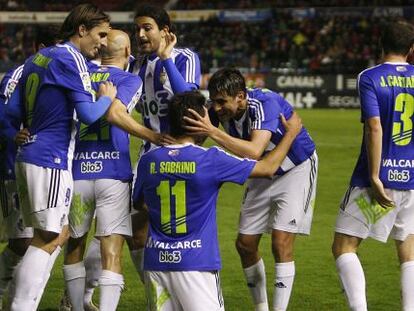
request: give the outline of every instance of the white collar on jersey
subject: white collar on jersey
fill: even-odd
[[[170,148],[181,148],[186,147],[192,145],[192,146],[196,145],[193,143],[188,142],[181,144],[167,145],[163,147]]]
[[[397,65],[409,65],[409,63],[405,62],[384,62],[384,64]]]

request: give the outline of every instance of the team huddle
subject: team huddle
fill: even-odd
[[[57,256],[64,246],[65,303],[61,310],[116,310],[124,285],[121,257],[123,246],[126,240],[135,267],[145,288],[148,310],[225,310],[219,274],[221,268],[216,221],[217,196],[224,181],[247,185],[241,208],[236,246],[256,311],[269,310],[264,263],[257,249],[263,233],[270,233],[274,265],[272,311],[287,310],[295,277],[294,242],[297,234],[310,235],[316,192],[318,161],[315,144],[291,105],[277,93],[266,89],[248,89],[243,75],[234,68],[222,68],[213,74],[208,83],[209,101],[198,91],[201,77],[200,63],[197,53],[187,48],[176,48],[177,40],[167,12],[159,7],[148,5],[137,7],[134,18],[138,56],[132,57],[130,39],[124,31],[110,28],[110,17],[94,5],[84,3],[74,8],[65,19],[56,38],[38,33],[38,51],[21,66],[8,72],[1,82],[0,125],[1,150],[0,187],[3,222],[7,227],[8,244],[0,256],[0,299],[7,295],[7,309],[15,311],[37,310]],[[384,63],[361,73],[358,80],[364,131],[361,153],[348,190],[340,207],[335,230],[333,250],[340,279],[351,310],[367,310],[364,273],[356,253],[360,240],[371,237],[385,242],[390,234],[396,240],[401,266],[403,310],[414,310],[414,178],[414,166],[399,166],[413,158],[413,140],[414,91],[410,85],[392,82],[394,77],[411,77],[414,68],[405,61],[413,49],[414,27],[400,21],[384,29],[382,36]],[[137,167],[131,168],[129,134],[143,139]],[[129,113],[136,108],[142,115],[143,125],[136,122]],[[96,286],[100,288],[99,309],[91,301]],[[221,147],[201,147],[207,136]],[[87,235],[93,229],[95,237],[87,248]]]

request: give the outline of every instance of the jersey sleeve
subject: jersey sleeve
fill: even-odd
[[[271,132],[275,133],[279,125],[280,119],[281,106],[278,101],[281,100],[275,93],[269,93],[268,95],[261,97],[260,101],[258,100],[250,100],[249,105],[252,116],[252,130],[267,130]]]
[[[25,112],[24,103],[21,99],[22,97],[22,91],[23,91],[21,86],[17,85],[13,93],[7,101],[5,101],[6,106],[5,111],[6,117],[15,120],[19,123],[23,121],[23,117]]]
[[[201,70],[200,61],[198,55],[194,52],[189,49],[183,49],[181,54],[177,56],[176,61],[176,66],[178,70],[183,77],[186,82],[192,85],[192,88],[198,89],[201,83]]]
[[[17,85],[13,92],[8,100],[2,96],[0,98],[0,136],[9,140],[13,141],[14,138],[19,129],[23,113],[20,102],[20,89]]]
[[[45,78],[45,84],[51,84],[59,86],[69,90],[68,95],[72,102],[91,102],[95,100],[94,91],[93,91],[87,64],[84,58],[78,52],[69,50],[66,54],[61,53],[61,57],[56,57],[49,65],[50,67]]]
[[[10,98],[16,88],[17,84],[21,77],[23,70],[24,66],[22,65],[14,69],[8,71],[4,76],[0,83],[0,97],[4,98],[6,100]]]
[[[211,155],[214,160],[216,172],[216,176],[219,182],[231,182],[239,184],[243,184],[247,179],[250,175],[256,163],[256,160],[244,159],[240,158],[230,154],[217,147],[211,147],[210,152],[215,153]]]
[[[366,73],[361,73],[358,78],[358,89],[361,105],[361,116],[362,122],[370,118],[380,116],[379,106],[376,93],[375,91],[375,87],[372,81]]]
[[[135,75],[129,75],[118,84],[117,89],[117,93],[116,98],[120,100],[127,108],[128,112],[131,112],[137,104],[141,96],[142,92],[142,81],[140,77]]]

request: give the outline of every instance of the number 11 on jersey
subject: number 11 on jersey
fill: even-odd
[[[171,185],[172,181],[168,180],[163,180],[157,188],[157,194],[160,198],[161,208],[161,227],[163,232],[167,234],[171,234],[173,232],[172,227],[172,214],[174,214],[173,206],[172,202],[175,202],[175,234],[183,234],[187,233],[186,216],[186,181],[176,181],[174,185]]]

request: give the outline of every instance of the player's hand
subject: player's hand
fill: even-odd
[[[114,86],[112,82],[108,81],[104,81],[106,82],[101,83],[99,87],[98,94],[97,94],[99,99],[100,96],[107,96],[111,98],[111,102],[114,100],[117,93],[117,89],[116,86]]]
[[[290,119],[288,120],[286,120],[283,114],[280,114],[280,118],[283,125],[287,133],[296,137],[300,132],[302,128],[302,121],[298,114],[295,112],[294,111]]]
[[[373,199],[375,199],[382,208],[386,209],[395,207],[395,203],[393,201],[388,195],[385,190],[383,184],[379,178],[372,178],[371,181],[371,187]]]
[[[184,115],[184,121],[189,125],[185,125],[184,128],[190,132],[195,135],[199,135],[210,136],[217,128],[210,122],[208,111],[206,107],[204,107],[205,115],[204,117],[203,117],[193,109],[188,109],[188,112],[192,114],[193,118],[188,117]]]
[[[171,136],[167,134],[161,134],[160,141],[160,145],[168,145],[177,144],[177,140]]]
[[[176,139],[171,136],[167,134],[157,133],[154,132],[154,134],[152,138],[148,140],[157,145],[161,145],[163,146],[167,145],[176,144],[177,143]]]
[[[30,133],[27,128],[23,128],[18,132],[14,138],[15,143],[19,146],[24,144],[28,142],[30,138]]]
[[[172,51],[177,42],[177,38],[175,34],[171,32],[167,32],[165,37],[161,40],[159,48],[157,52],[157,55],[163,60],[170,58],[171,56]]]

